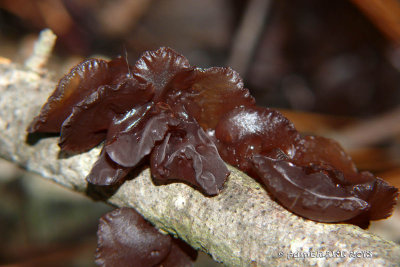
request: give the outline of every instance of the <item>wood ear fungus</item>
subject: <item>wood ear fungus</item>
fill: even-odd
[[[61,132],[60,146],[62,150],[78,152],[87,150],[106,140],[101,155],[87,178],[88,182],[98,185],[111,185],[122,182],[130,170],[143,163],[148,163],[154,178],[162,183],[174,181],[187,183],[209,196],[216,195],[222,190],[229,173],[224,161],[239,168],[264,185],[274,198],[287,209],[306,218],[323,222],[349,222],[364,226],[368,225],[370,220],[384,219],[391,214],[399,190],[368,172],[359,172],[350,158],[336,142],[326,138],[309,136],[303,137],[298,133],[293,124],[278,111],[257,106],[237,73],[229,68],[216,68],[202,69],[191,66],[186,58],[169,48],[161,48],[156,51],[145,52],[133,67],[120,58],[109,61],[93,59],[82,62],[61,79],[56,89],[28,129],[29,132]]]

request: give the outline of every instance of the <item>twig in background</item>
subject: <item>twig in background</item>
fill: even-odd
[[[370,19],[388,38],[390,40],[396,45],[400,45],[400,2],[397,0],[351,0],[361,11],[367,15]]]
[[[400,107],[398,107],[393,110],[389,112],[350,126],[338,132],[334,133],[330,136],[341,143],[345,148],[352,149],[363,147],[367,147],[380,142],[384,141],[389,138],[394,137],[400,133]]]
[[[25,67],[35,72],[39,73],[43,71],[43,68],[47,62],[51,54],[56,41],[57,37],[50,29],[45,29],[41,31],[37,42],[35,43],[33,52],[31,56],[25,61]]]
[[[263,26],[265,21],[271,4],[271,0],[253,0],[248,2],[248,5],[246,9],[239,27],[233,40],[233,44],[230,55],[227,65],[231,67],[243,75],[244,77],[248,69],[250,62],[258,41],[259,37],[262,32]]]

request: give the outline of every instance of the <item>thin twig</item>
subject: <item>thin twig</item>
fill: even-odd
[[[51,54],[55,44],[57,36],[49,29],[45,29],[40,32],[39,37],[34,46],[33,52],[31,56],[25,61],[25,67],[31,70],[39,73],[43,71],[43,69],[49,58]]]
[[[361,148],[362,147],[367,147],[378,143],[384,141],[389,138],[394,137],[400,134],[400,107],[398,107],[389,112],[350,126],[344,129],[339,132],[332,134],[331,137],[338,141],[345,147],[349,149]]]
[[[400,2],[397,0],[351,0],[361,11],[367,15],[370,19],[380,30],[384,34],[396,45],[400,45]]]
[[[248,69],[249,65],[251,59],[257,44],[259,37],[262,32],[263,26],[267,16],[271,2],[270,0],[252,0],[248,1],[248,5],[244,14],[242,20],[233,40],[233,45],[228,63],[227,65],[231,67],[240,73],[244,77]]]

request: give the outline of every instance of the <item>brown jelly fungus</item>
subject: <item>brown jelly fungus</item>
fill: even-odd
[[[198,189],[206,195],[216,195],[222,190],[229,173],[224,161],[243,170],[263,185],[276,200],[287,209],[300,216],[320,222],[349,222],[365,227],[372,220],[382,219],[390,216],[399,190],[368,172],[359,172],[350,158],[336,142],[327,138],[300,135],[292,123],[276,110],[257,106],[237,73],[231,69],[218,67],[205,69],[190,66],[186,58],[169,48],[161,48],[156,51],[145,52],[133,67],[120,57],[110,61],[91,59],[80,63],[61,79],[58,85],[28,129],[29,132],[61,132],[60,144],[61,150],[77,152],[87,151],[105,140],[103,150],[87,178],[89,183],[106,186],[123,182],[130,170],[143,163],[149,163],[153,178],[160,182],[184,182]]]

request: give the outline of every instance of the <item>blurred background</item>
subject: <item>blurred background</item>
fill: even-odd
[[[73,66],[85,58],[95,56],[110,58],[127,53],[131,65],[144,51],[169,46],[187,57],[192,65],[202,67],[229,66],[239,72],[259,105],[278,108],[305,134],[315,134],[331,137],[340,142],[353,158],[360,170],[369,170],[400,188],[400,0],[394,0],[278,0],[84,0],[0,0],[0,56],[21,63],[29,56],[39,31],[45,28],[51,28],[58,37],[56,48],[49,64],[53,76],[56,81]],[[11,266],[93,266],[93,255],[95,250],[97,223],[100,216],[113,208],[74,193],[19,169],[7,162],[0,161],[0,264]],[[373,223],[369,230],[385,238],[400,243],[400,212],[398,207],[390,219]],[[207,255],[202,255],[197,266],[212,266]]]

